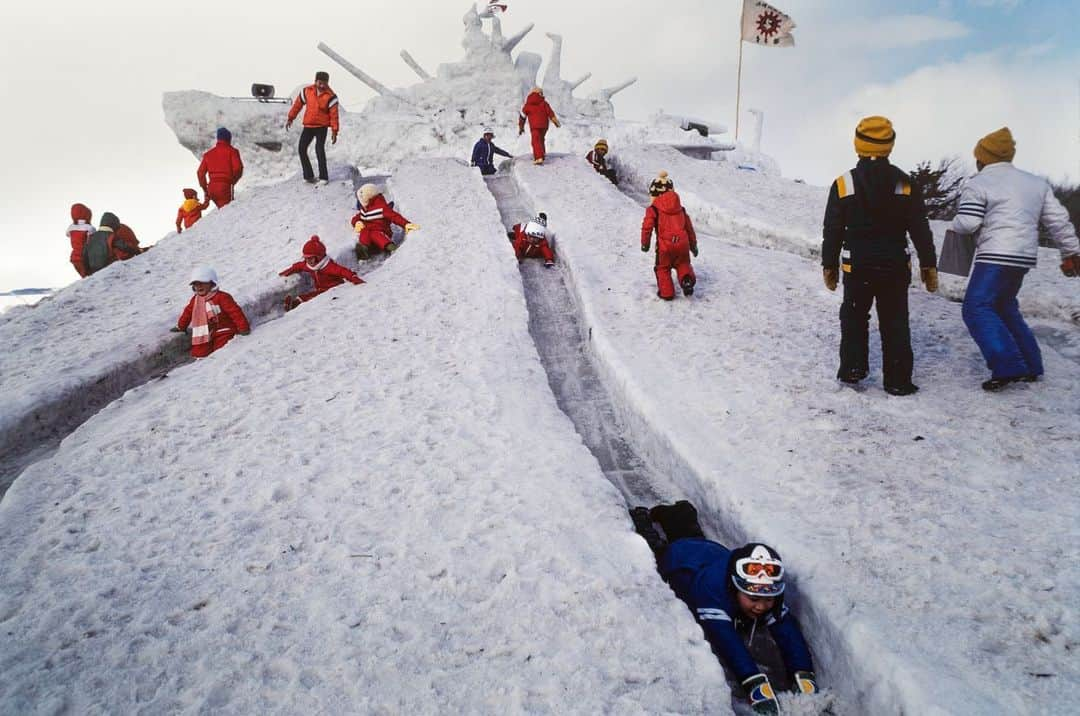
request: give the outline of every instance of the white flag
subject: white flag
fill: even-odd
[[[796,26],[790,17],[772,6],[759,0],[744,0],[742,19],[742,40],[748,42],[770,46],[785,47],[794,46],[794,38],[791,32]]]

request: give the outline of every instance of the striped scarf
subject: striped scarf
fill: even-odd
[[[192,345],[199,345],[210,343],[211,325],[215,319],[215,313],[210,301],[217,291],[215,290],[204,296],[195,295],[191,321],[192,335]]]

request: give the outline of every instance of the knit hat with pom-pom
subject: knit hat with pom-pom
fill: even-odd
[[[303,246],[302,253],[305,258],[310,257],[321,258],[325,257],[327,252],[325,246],[317,235],[313,235]]]
[[[662,170],[658,174],[657,178],[652,181],[649,186],[649,195],[655,197],[665,192],[673,189],[673,182],[670,178],[667,172]]]

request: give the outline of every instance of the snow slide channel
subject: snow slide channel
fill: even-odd
[[[282,279],[276,273],[300,259],[300,248],[312,233],[320,235],[333,258],[363,274],[382,262],[378,258],[357,268],[352,249],[356,239],[348,224],[357,174],[348,168],[336,167],[329,186],[311,187],[298,179],[241,193],[231,205],[212,211],[182,235],[171,233],[133,260],[114,263],[94,275],[75,282],[33,306],[15,308],[0,316],[0,339],[8,348],[0,356],[0,498],[25,466],[50,454],[62,439],[100,409],[130,389],[155,378],[162,379],[171,368],[189,361],[190,337],[169,332],[191,294],[187,281],[193,266],[215,266],[222,290],[232,293],[254,327],[281,316],[283,295],[310,280],[298,276]]]

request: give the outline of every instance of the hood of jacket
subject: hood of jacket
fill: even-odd
[[[92,219],[92,213],[90,209],[81,203],[74,203],[71,208],[71,217],[74,222],[81,220],[88,222]]]
[[[115,231],[120,225],[118,217],[114,214],[110,212],[105,212],[102,216],[100,223],[102,227],[107,227]]]
[[[682,212],[683,210],[679,196],[674,190],[669,190],[656,197],[653,201],[653,205],[661,212],[667,214],[677,214]]]

